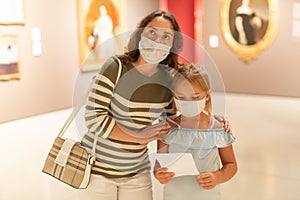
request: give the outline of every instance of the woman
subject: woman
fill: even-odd
[[[158,135],[167,133],[169,126],[162,123],[151,126],[151,122],[158,118],[162,119],[163,114],[171,115],[175,114],[172,97],[172,93],[169,89],[171,85],[172,78],[166,66],[170,68],[176,68],[178,64],[178,53],[182,48],[183,40],[179,25],[172,14],[162,11],[155,11],[144,18],[133,33],[127,47],[127,52],[119,57],[122,64],[121,78],[116,82],[119,66],[116,58],[110,58],[102,67],[96,79],[90,92],[86,109],[86,123],[88,130],[82,141],[83,145],[91,149],[95,138],[97,140],[96,155],[97,159],[92,171],[91,179],[88,187],[84,192],[84,198],[89,199],[121,200],[132,199],[141,199],[148,200],[152,199],[151,181],[149,172],[150,168],[147,150],[147,142],[163,139]]]

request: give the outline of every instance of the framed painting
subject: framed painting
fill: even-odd
[[[5,81],[13,79],[20,79],[19,60],[19,52],[18,39],[17,35],[0,35],[0,79],[1,81]]]
[[[24,25],[24,0],[0,0],[0,25]]]
[[[122,41],[117,41],[116,36],[125,30],[126,24],[126,17],[125,12],[126,0],[77,0],[78,14],[79,40],[79,47],[80,67],[83,72],[89,71],[93,71],[98,70],[103,62],[109,57],[122,51],[123,51],[123,45]]]
[[[257,57],[256,56],[270,46],[273,41],[275,37],[278,26],[279,15],[279,11],[278,4],[277,0],[223,0],[222,3],[220,15],[221,27],[222,34],[226,43],[234,52],[238,54],[240,58],[247,62]]]

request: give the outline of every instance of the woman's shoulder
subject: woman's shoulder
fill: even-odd
[[[119,70],[121,70],[121,71],[121,75],[123,70],[122,63],[119,59],[119,58],[115,56],[111,56],[103,63],[98,72],[98,76],[102,76],[107,78],[113,82],[115,82],[116,78],[116,77],[119,73]],[[121,67],[121,69],[119,68]]]
[[[171,79],[173,80],[172,73],[171,74],[172,68],[169,67],[165,65],[161,64],[159,64],[158,67],[161,74],[162,75],[166,78]]]
[[[109,71],[109,72],[116,71],[118,69],[119,63],[118,58],[119,60],[119,58],[115,56],[112,56],[107,59],[106,60],[102,65],[100,69],[99,73],[103,73]]]

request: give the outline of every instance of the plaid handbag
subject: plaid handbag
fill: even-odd
[[[93,164],[95,160],[95,156],[89,152],[86,148],[80,145],[80,143],[69,139],[64,139],[58,136],[55,140],[53,145],[47,157],[42,171],[71,186],[78,189],[82,189],[87,187],[89,181],[91,169]]]
[[[47,157],[43,167],[42,172],[43,172],[77,189],[83,189],[87,187],[89,182],[90,177],[91,169],[96,159],[95,156],[95,152],[96,144],[98,135],[95,134],[95,136],[92,150],[90,151],[80,144],[80,142],[72,140],[67,138],[65,139],[62,137],[65,132],[77,114],[84,103],[88,95],[91,85],[89,89],[83,99],[82,103],[74,109],[62,128],[55,140],[53,145]],[[120,77],[122,68],[120,60],[116,58],[118,62],[119,68],[116,83]]]

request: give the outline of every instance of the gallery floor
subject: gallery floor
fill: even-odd
[[[298,200],[300,195],[300,175],[299,171],[300,161],[299,157],[300,151],[300,98],[290,98],[229,94],[226,98],[226,115],[233,127],[234,134],[237,139],[234,146],[239,166],[239,170],[236,176],[230,181],[222,185],[223,200]],[[71,111],[70,109],[59,111],[6,123],[0,124],[0,144],[1,159],[0,182],[0,200],[58,200],[79,199],[76,190],[62,184],[42,173],[41,170],[46,156],[58,131]],[[154,194],[156,200],[161,200],[161,186],[154,180]],[[69,130],[67,135],[72,136],[73,127]],[[150,143],[150,150],[153,149]]]

